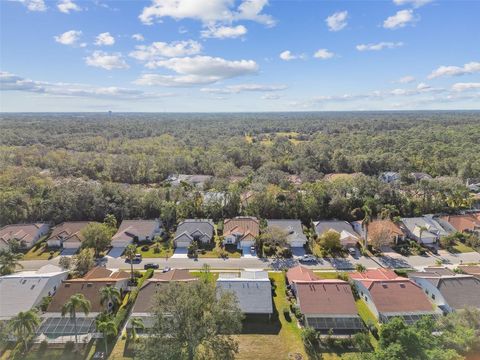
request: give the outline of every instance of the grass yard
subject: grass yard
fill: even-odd
[[[90,343],[87,347],[83,348],[77,352],[66,351],[62,348],[58,349],[51,348],[43,351],[38,350],[38,347],[29,349],[28,353],[24,354],[20,354],[14,358],[11,357],[11,349],[7,349],[0,357],[0,360],[13,360],[11,359],[22,360],[85,360],[90,359],[94,352],[94,348]]]
[[[136,251],[140,254],[145,258],[160,258],[171,257],[173,254],[173,249],[169,244],[165,243],[160,243],[158,246],[160,250],[160,252],[156,252],[155,249],[157,247],[157,244],[150,244],[138,245]],[[144,247],[148,247],[148,250],[144,251],[141,249]]]
[[[322,279],[338,279],[338,275],[342,274],[340,272],[332,271],[314,271],[315,275]]]
[[[362,319],[366,324],[371,323],[373,323],[379,330],[379,324],[376,318],[372,312],[370,310],[364,300],[360,299],[359,298],[356,302],[357,309],[359,314]]]
[[[303,343],[301,339],[301,330],[292,314],[290,322],[286,319],[282,311],[284,307],[289,307],[289,303],[285,295],[286,286],[284,274],[271,272],[269,276],[276,283],[276,291],[273,299],[276,312],[273,317],[271,323],[265,322],[251,322],[245,324],[243,334],[238,336],[240,352],[236,359],[250,360],[248,359],[263,360],[268,360],[287,359],[289,354],[300,354],[306,359]]]
[[[48,260],[57,256],[60,254],[60,249],[51,250],[47,246],[46,240],[46,236],[39,240],[35,245],[24,254],[23,260]],[[53,254],[50,254],[50,251],[53,251]]]
[[[218,245],[214,247],[212,246],[204,248],[205,253],[198,253],[198,257],[201,258],[217,258],[221,257],[222,251],[221,246],[220,248]],[[241,256],[241,251],[236,248],[236,246],[231,246],[227,245],[226,247],[225,245],[225,250],[228,255],[229,258],[240,258]]]
[[[458,253],[463,253],[474,252],[475,250],[468,246],[460,242],[457,242],[456,245],[453,246],[453,251],[451,252]]]

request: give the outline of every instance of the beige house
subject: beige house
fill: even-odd
[[[0,229],[0,249],[7,248],[12,240],[16,240],[20,242],[20,244],[26,248],[30,248],[43,236],[47,234],[50,229],[49,225],[45,223],[35,223],[31,224],[17,224],[7,225],[1,228]]]

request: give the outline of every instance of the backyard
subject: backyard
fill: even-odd
[[[47,236],[42,237],[35,245],[24,254],[24,260],[48,260],[53,258],[59,255],[61,249],[57,248],[53,249],[48,248],[46,240]]]

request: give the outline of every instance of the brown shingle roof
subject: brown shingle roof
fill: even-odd
[[[153,276],[149,281],[161,282],[180,281],[194,281],[199,279],[191,274],[188,270],[184,269],[172,269],[172,270],[165,272],[156,272]]]
[[[316,281],[320,279],[315,275],[313,271],[307,268],[300,265],[299,265],[289,269],[286,274],[287,279],[290,284],[297,281]]]
[[[76,222],[64,222],[56,226],[53,230],[48,240],[55,240],[63,238],[65,240],[71,237],[75,236],[78,240],[83,241],[84,239],[82,235],[81,236],[81,232],[90,222],[88,221],[80,221]]]
[[[33,224],[17,224],[7,225],[1,228],[0,229],[0,239],[7,243],[12,240],[16,239],[17,240],[22,240],[27,242],[31,242],[37,235],[40,228],[46,224],[40,223],[35,223]]]
[[[457,267],[463,271],[463,272],[467,274],[476,276],[480,278],[480,265],[460,265]]]
[[[158,225],[158,220],[123,220],[118,230],[112,239],[114,240],[120,238],[132,238],[136,236],[140,237],[151,236],[154,231]]]
[[[321,280],[314,282],[301,282],[296,284],[297,290],[297,296],[299,303],[300,309],[303,314],[309,314],[350,315],[357,315],[357,311],[350,285],[347,282],[339,280]]]
[[[231,219],[226,219],[224,222],[224,226],[223,233],[225,237],[233,233],[237,233],[244,234],[245,237],[257,237],[259,234],[259,222],[257,218],[251,217],[238,217]]]
[[[376,231],[380,231],[383,229],[388,229],[392,235],[393,236],[403,236],[404,234],[403,232],[398,225],[396,225],[393,221],[386,219],[382,220],[374,220],[368,224],[368,232],[371,233],[375,233]]]

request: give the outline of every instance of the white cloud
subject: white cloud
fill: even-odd
[[[150,45],[140,45],[136,46],[134,51],[133,51],[128,55],[138,60],[147,62],[147,67],[155,67],[155,61],[165,58],[179,57],[195,55],[201,52],[202,48],[202,45],[196,41],[192,40],[188,40],[184,41],[177,41],[169,43],[163,42],[154,42]]]
[[[413,10],[409,9],[407,10],[402,10],[398,11],[395,15],[389,17],[384,21],[383,26],[384,28],[389,29],[396,29],[404,27],[407,25],[416,21]]]
[[[480,62],[472,62],[459,66],[441,66],[432,72],[428,77],[430,79],[446,76],[457,76],[476,73],[480,71]]]
[[[61,44],[66,45],[73,46],[78,45],[78,41],[79,41],[83,31],[71,30],[57,36],[54,36],[55,41]],[[84,46],[84,44],[80,44],[80,46]]]
[[[411,5],[416,8],[418,8],[434,1],[435,0],[393,0],[395,4],[400,6],[407,5]]]
[[[86,64],[90,66],[102,68],[107,70],[118,69],[124,69],[129,68],[128,64],[125,61],[120,53],[111,53],[111,54],[101,51],[94,51],[92,55],[85,58]]]
[[[263,8],[268,4],[268,0],[243,0],[239,6],[235,10],[235,2],[231,0],[211,0],[207,1],[189,0],[152,0],[150,5],[144,8],[139,17],[143,24],[152,24],[155,20],[160,21],[164,17],[170,17],[177,20],[186,19],[186,18],[198,20],[209,25],[216,23],[229,23],[240,20],[249,20],[264,24],[268,26],[272,26],[276,23],[270,15],[262,14]]]
[[[75,3],[71,0],[62,0],[57,3],[57,7],[60,12],[68,14],[72,11],[81,11],[82,9]]]
[[[328,59],[332,58],[335,54],[326,49],[320,49],[316,51],[314,55],[315,58],[324,59]]]
[[[342,11],[340,12],[336,12],[330,16],[325,19],[326,23],[329,29],[329,31],[339,31],[345,28],[347,25],[348,12],[346,11]]]
[[[135,34],[133,34],[132,36],[132,40],[133,39],[137,41],[143,41],[145,40],[143,35],[139,33]]]
[[[21,91],[53,96],[74,97],[103,98],[124,100],[125,99],[136,99],[170,96],[173,94],[152,94],[146,93],[140,90],[116,87],[111,86],[103,87],[82,84],[56,83],[30,80],[7,72],[0,72],[0,87],[1,91]]]
[[[405,84],[414,82],[415,81],[415,77],[408,75],[406,76],[405,76],[399,79],[398,82],[401,83]]]
[[[96,36],[95,45],[100,46],[110,46],[115,44],[115,38],[108,32],[103,32],[105,33],[100,33],[100,34]]]
[[[15,0],[21,3],[25,6],[26,6],[29,11],[38,12],[42,12],[47,10],[47,7],[44,0]]]
[[[262,101],[263,100],[277,100],[281,98],[282,97],[278,94],[270,93],[268,93],[261,96]]]
[[[252,60],[240,60],[230,61],[219,57],[201,56],[190,57],[174,58],[164,60],[160,60],[152,63],[152,67],[162,67],[178,74],[176,75],[145,74],[135,81],[136,84],[145,85],[178,86],[188,86],[214,83],[218,81],[246,75],[255,74],[258,70],[258,66],[256,62]]]
[[[385,49],[391,49],[400,47],[404,45],[403,42],[379,42],[381,43],[360,44],[355,47],[359,51],[379,51]]]
[[[285,61],[289,61],[299,59],[305,59],[305,54],[293,54],[290,50],[286,50],[279,54],[280,59],[284,60]]]
[[[203,88],[199,91],[210,93],[221,94],[227,94],[245,92],[272,92],[281,91],[287,89],[287,85],[274,85],[252,84],[240,84],[236,85],[231,85],[224,88]]]
[[[471,90],[480,89],[480,83],[456,83],[452,86],[452,90],[456,91],[457,92],[461,92]]]
[[[201,32],[201,37],[206,38],[216,38],[220,39],[231,38],[236,38],[245,35],[247,32],[247,28],[241,24],[236,26],[210,26],[206,29]]]

